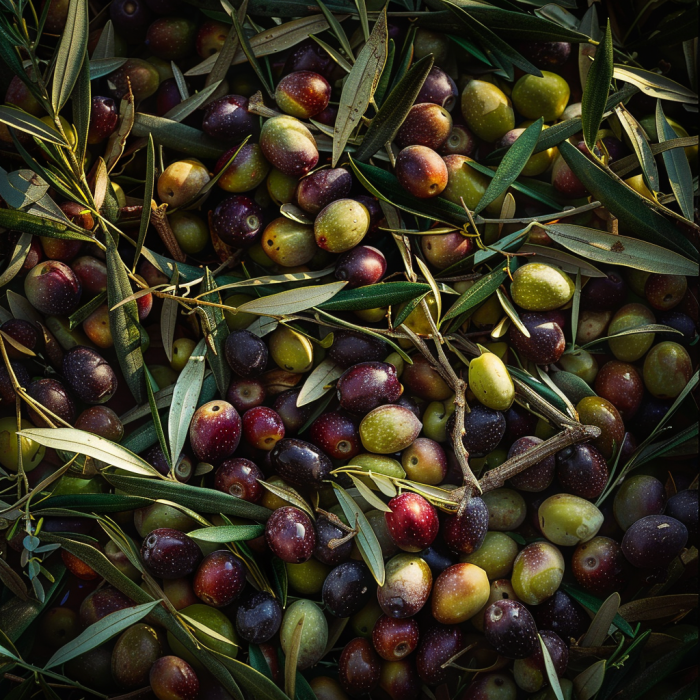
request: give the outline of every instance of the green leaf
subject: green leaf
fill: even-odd
[[[592,154],[594,151],[598,132],[606,109],[606,105],[613,73],[613,51],[612,34],[609,20],[602,40],[597,49],[594,61],[589,71],[582,99],[582,121],[584,140]]]
[[[357,526],[359,531],[355,539],[363,559],[367,565],[379,586],[384,584],[385,577],[384,562],[381,547],[374,532],[362,511],[345,489],[334,482],[332,484],[341,507],[349,525],[353,527]]]
[[[27,233],[22,233],[10,257],[7,267],[0,276],[0,288],[10,283],[18,273],[22,267],[31,247],[32,241],[32,236]]]
[[[262,69],[251,46],[250,41],[243,28],[243,22],[246,13],[247,3],[245,0],[237,10],[229,4],[227,0],[221,0],[222,5],[231,18],[239,39],[240,45],[250,65],[253,69],[261,83],[264,87],[271,99],[274,99],[274,90],[270,84],[266,75]]]
[[[57,51],[54,70],[51,101],[57,115],[68,101],[81,71],[87,51],[89,24],[87,0],[71,0],[64,30]]]
[[[300,495],[298,491],[291,486],[286,484],[282,486],[262,480],[258,480],[260,484],[263,488],[276,496],[308,514],[311,519],[315,521],[315,513],[306,500]]]
[[[46,141],[67,148],[67,144],[63,139],[59,132],[36,117],[21,110],[10,106],[0,106],[0,122],[30,134],[43,141]]]
[[[274,316],[282,316],[297,313],[318,306],[331,299],[347,284],[344,280],[323,285],[315,285],[296,288],[250,301],[238,307],[238,311],[259,315]]]
[[[480,278],[456,300],[452,306],[446,313],[443,319],[443,322],[462,314],[480,304],[488,299],[508,277],[507,273],[504,268],[497,268]]]
[[[144,403],[147,399],[145,387],[145,377],[143,356],[141,346],[141,335],[137,303],[133,300],[114,308],[118,303],[133,294],[127,274],[111,235],[107,235],[105,239],[107,248],[106,257],[108,276],[108,298],[110,327],[119,364],[127,384],[137,403]]]
[[[89,62],[86,55],[83,62],[83,65],[71,96],[73,123],[77,136],[77,144],[75,150],[76,158],[80,164],[84,161],[87,146],[87,140],[91,109],[91,98],[90,69]]]
[[[303,628],[306,614],[302,614],[295,626],[291,636],[290,643],[285,656],[284,685],[285,692],[288,698],[295,698],[296,679],[297,671],[297,665],[302,638]]]
[[[618,181],[591,161],[576,147],[565,141],[561,143],[559,149],[562,156],[573,172],[590,193],[616,216],[624,228],[634,232],[639,238],[663,247],[668,247],[696,261],[700,258],[698,252],[670,221],[649,206],[649,202],[635,191]]]
[[[602,231],[572,224],[556,223],[543,225],[548,235],[560,245],[587,259],[660,274],[698,276],[698,265],[679,254],[657,245],[625,236],[615,235]]]
[[[230,382],[231,370],[225,358],[224,345],[229,332],[222,308],[205,306],[204,311],[208,320],[211,341],[216,351],[216,353],[208,342],[207,347],[207,358],[215,378],[220,395],[225,396]],[[200,287],[203,292],[212,292],[201,297],[206,301],[221,303],[220,295],[217,290],[217,284],[213,277],[209,268],[205,268],[205,276]]]
[[[418,200],[400,186],[395,176],[383,169],[363,163],[358,162],[349,156],[350,164],[359,181],[369,192],[383,201],[415,215],[447,223],[456,224],[460,226],[469,223],[469,219],[463,208],[441,197],[437,197],[426,200]]]
[[[155,178],[155,150],[152,135],[148,134],[147,155],[143,200],[143,204],[139,230],[134,257],[133,271],[135,271],[145,240],[151,217],[151,204],[153,197]]]
[[[617,338],[632,335],[661,332],[680,334],[680,331],[661,324],[646,324],[644,325],[626,329],[612,335],[600,337],[581,346],[581,349],[591,349],[603,343],[612,338]]]
[[[174,151],[199,158],[216,160],[228,150],[224,142],[212,138],[197,129],[166,118],[138,112],[135,116],[134,124],[131,132],[134,136],[147,137],[151,134],[155,143],[159,144]]]
[[[254,520],[265,521],[271,514],[270,510],[261,506],[248,502],[225,493],[178,482],[161,480],[157,481],[140,478],[109,473],[103,473],[104,478],[117,488],[128,494],[155,499],[169,500],[200,513],[218,514],[222,513],[226,515]]]
[[[320,0],[316,0],[316,2],[324,16],[332,32],[338,41],[345,54],[348,61],[354,62],[354,54],[346,33],[338,20],[332,12],[328,8],[325,3]]]
[[[642,168],[642,173],[646,184],[652,193],[660,192],[660,187],[658,169],[646,135],[638,122],[624,106],[618,105],[615,109],[616,114],[629,139],[633,146],[636,155]]]
[[[576,676],[573,680],[573,685],[576,692],[576,697],[580,700],[592,700],[598,692],[602,686],[605,678],[606,666],[606,659],[601,659],[590,666]]]
[[[261,536],[264,532],[264,527],[260,525],[226,525],[224,526],[215,526],[198,529],[188,532],[188,536],[198,541],[223,544],[240,541],[247,541]]]
[[[569,584],[563,583],[561,587],[568,594],[583,606],[595,613],[600,609],[603,603],[600,599]],[[612,623],[627,637],[634,638],[635,634],[633,629],[627,621],[618,614],[613,619]]]
[[[333,168],[337,164],[352,133],[360,123],[377,87],[386,60],[388,49],[388,38],[386,8],[384,8],[376,21],[369,39],[365,44],[343,86],[334,128],[332,159]]]
[[[619,593],[613,592],[603,603],[598,610],[587,631],[581,643],[582,647],[597,647],[602,646],[609,635],[610,628],[618,614],[621,601]]]
[[[388,44],[388,50],[386,62],[376,89],[374,97],[377,106],[381,108],[384,104],[386,93],[389,88],[391,78],[393,73],[393,69],[396,56],[396,46],[393,39],[389,37]]]
[[[108,19],[103,28],[96,46],[95,47],[91,59],[93,62],[103,59],[115,57],[115,48],[114,29],[112,21]]]
[[[668,151],[664,151],[662,155],[673,193],[685,218],[693,222],[694,215],[694,194],[693,177],[688,159],[684,150],[677,148]],[[661,101],[659,99],[656,109],[656,123],[658,138],[660,143],[671,141],[676,138],[676,134],[666,118]]]
[[[663,75],[642,69],[629,66],[614,65],[614,78],[632,84],[645,94],[656,99],[693,104],[698,104],[698,95],[690,89]]]
[[[99,646],[115,636],[128,627],[137,622],[151,612],[160,601],[154,601],[112,612],[90,626],[75,638],[57,650],[43,668],[48,669],[62,664],[86,652]]]
[[[95,80],[110,74],[122,66],[128,59],[119,57],[109,57],[111,58],[95,59],[91,60],[89,66],[89,77],[90,81]]]
[[[56,591],[62,586],[64,577],[66,573],[66,569],[61,560],[49,560],[45,565],[53,577],[53,581],[45,592],[45,598],[43,603],[33,599],[23,600],[17,597],[13,597],[6,601],[0,608],[0,628],[3,632],[13,643],[17,643],[22,635],[32,623],[51,602]]]
[[[520,68],[523,72],[542,78],[542,72],[516,50],[491,27],[484,24],[477,19],[477,14],[472,11],[472,6],[469,13],[462,7],[447,0],[442,0],[442,3],[457,20],[459,26],[471,41],[479,46],[487,55],[495,67],[504,69],[507,79],[512,80],[514,75],[513,66]],[[518,13],[519,18],[526,16]]]
[[[261,673],[260,673],[247,664],[231,658],[216,654],[217,659],[223,664],[233,677],[247,692],[247,696],[259,700],[290,700],[282,689],[277,686],[274,682]]]
[[[157,434],[159,444],[169,468],[173,468],[178,462],[177,458],[173,461],[169,454],[168,447],[155,398],[153,388],[155,381],[149,369],[145,366],[146,380],[146,387],[151,417]]]
[[[433,65],[433,56],[431,54],[422,58],[413,65],[402,79],[390,93],[374,118],[363,138],[362,143],[353,154],[356,161],[365,161],[385,145],[393,140],[413,105]]]
[[[346,370],[329,358],[326,358],[309,374],[305,381],[297,398],[296,406],[301,407],[312,403],[323,396],[326,392],[332,390],[332,385],[343,373]]]
[[[538,634],[538,639],[542,654],[545,666],[546,674],[550,684],[551,689],[557,700],[564,700],[564,696],[560,684],[558,676],[549,652],[541,636]]]
[[[272,680],[272,675],[266,658],[261,651],[259,646],[254,644],[249,644],[248,648],[249,658],[249,663],[252,668]]]
[[[53,496],[41,502],[41,510],[57,508],[83,510],[89,513],[100,513],[121,512],[149,506],[154,500],[140,497],[108,493],[106,494],[70,494]]]
[[[190,422],[196,410],[198,400],[202,387],[204,378],[206,341],[201,339],[188,359],[176,382],[173,392],[168,421],[168,435],[171,448],[171,464],[176,463],[187,439]]]
[[[541,118],[532,124],[522,133],[508,150],[482,197],[476,207],[474,213],[478,214],[507,190],[510,185],[518,178],[531,156],[541,133],[544,120]]]
[[[160,477],[159,472],[147,462],[124,447],[92,433],[73,428],[32,428],[21,431],[23,435],[46,447],[71,453],[77,453],[85,455],[132,473],[150,477]]]
[[[385,282],[349,290],[341,290],[330,300],[318,305],[319,308],[330,311],[346,311],[377,308],[396,305],[416,298],[430,291],[430,286],[422,283],[406,282]]]

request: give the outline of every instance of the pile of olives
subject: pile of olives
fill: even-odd
[[[601,602],[618,593],[622,602],[692,591],[696,581],[698,530],[697,464],[685,441],[648,456],[663,441],[689,429],[698,414],[688,390],[697,366],[698,292],[692,276],[584,260],[566,251],[541,227],[521,222],[552,213],[535,197],[508,188],[481,212],[501,223],[447,228],[380,200],[345,157],[332,164],[330,146],[347,71],[319,41],[300,37],[264,59],[274,88],[270,95],[241,48],[212,98],[185,116],[182,126],[198,138],[178,146],[153,129],[157,152],[153,207],[165,205],[162,223],[152,217],[143,254],[134,253],[144,202],[145,138],[131,133],[109,183],[116,205],[117,252],[134,293],[134,318],[153,399],[135,406],[121,350],[125,329],[118,324],[101,217],[51,188],[57,212],[95,242],[6,231],[0,248],[15,271],[0,297],[0,474],[3,491],[3,584],[0,624],[29,563],[55,584],[33,613],[30,637],[21,636],[23,657],[40,669],[56,651],[138,604],[129,585],[160,602],[156,610],[63,663],[55,696],[76,697],[75,683],[99,694],[178,700],[223,700],[233,696],[205,659],[222,660],[235,679],[238,662],[249,665],[266,698],[284,698],[290,682],[285,662],[296,659],[296,697],[305,700],[386,699],[543,700],[580,698],[579,673],[628,642],[616,626],[596,650],[580,649]],[[391,173],[401,197],[476,209],[492,180],[479,164],[500,149],[509,149],[537,119],[547,127],[581,115],[578,46],[564,41],[521,41],[515,47],[542,75],[488,73],[454,38],[399,16],[389,18],[389,37],[397,49],[409,37],[413,63],[432,55],[433,65],[388,148],[371,161]],[[179,121],[178,112],[199,91],[233,30],[220,14],[174,0],[114,0],[91,26],[88,55],[110,34],[118,67],[93,80],[84,169],[92,186],[107,148],[113,151],[130,102],[155,125]],[[554,146],[531,156],[521,173],[562,205],[584,209],[566,222],[615,233],[606,209],[588,207],[589,193]],[[504,283],[449,325],[444,313],[504,263],[503,255],[483,265],[475,254],[522,229],[527,252],[511,254]],[[243,306],[277,293],[340,282],[352,305],[314,307],[289,314]],[[77,457],[32,428],[71,428],[76,451],[96,437],[133,455],[141,471],[127,472],[118,458]],[[662,637],[665,652],[697,638],[696,613],[633,618]],[[57,127],[23,80],[13,76],[4,103]],[[597,135],[607,166],[635,152],[632,142],[609,120]],[[655,101],[640,92],[627,104],[650,142],[658,142]],[[20,159],[19,145],[48,162],[29,135],[1,123],[0,151]],[[49,0],[44,28],[51,39],[65,31],[70,2]],[[415,284],[413,295],[367,307],[363,297],[398,281]],[[181,455],[171,460],[176,406],[190,405]],[[642,697],[669,697],[696,677],[685,671]],[[207,367],[198,396],[181,398],[204,355]],[[223,289],[207,295],[192,283],[207,268]],[[79,138],[68,107],[60,122],[73,149]],[[657,201],[640,174],[624,181],[642,196]],[[355,19],[343,21],[356,47],[365,40]],[[591,441],[571,438],[578,423],[597,429]],[[514,463],[522,465],[495,489],[490,480]],[[178,488],[165,497],[147,489],[159,480]],[[465,482],[464,453],[483,490]],[[591,159],[580,130],[568,140]],[[203,504],[226,495],[231,512]],[[65,541],[93,547],[92,559]],[[560,439],[538,462],[531,454]],[[668,119],[678,136],[689,136],[679,121]],[[696,173],[697,146],[685,152]],[[17,266],[11,256],[21,244],[25,255]],[[133,493],[125,476],[146,486]],[[278,25],[263,16],[259,32]],[[242,681],[243,698],[259,697]],[[167,613],[183,634],[162,623]]]

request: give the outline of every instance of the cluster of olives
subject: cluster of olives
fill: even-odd
[[[395,339],[403,354],[374,334],[334,324],[332,338],[307,319],[280,322],[267,332],[240,306],[257,298],[255,290],[221,292],[225,321],[222,354],[232,378],[224,394],[202,391],[182,453],[172,468],[155,436],[138,454],[163,476],[269,509],[260,535],[244,543],[250,558],[230,543],[210,543],[189,535],[203,523],[166,501],[109,515],[125,534],[143,567],[202,646],[228,658],[251,661],[253,646],[261,652],[272,680],[283,688],[282,655],[294,654],[318,700],[370,697],[408,700],[426,697],[423,687],[455,689],[463,668],[484,669],[459,689],[463,700],[552,699],[544,646],[567,699],[573,694],[568,650],[584,636],[591,619],[571,590],[602,598],[618,591],[626,601],[665,579],[669,568],[698,539],[698,494],[693,469],[684,456],[647,462],[618,482],[622,469],[687,387],[696,364],[698,304],[687,277],[609,266],[576,289],[569,264],[524,257],[501,290],[511,300],[519,321],[504,327],[502,302],[493,293],[455,330],[480,343],[478,356],[450,355],[453,367],[468,383],[464,424],[459,426],[454,387],[405,335]],[[263,120],[251,97],[263,86],[250,68],[233,67],[212,100],[186,118],[221,152],[217,162],[181,157],[168,149],[155,189],[177,245],[192,267],[232,263],[232,279],[309,272],[326,275],[312,282],[344,281],[346,291],[376,285],[402,269],[381,204],[364,190],[345,161],[332,168],[321,145],[322,128],[333,130],[344,70],[310,38],[271,58],[275,89]],[[133,434],[132,401],[115,352],[104,245],[35,236],[12,288],[26,297],[27,308],[3,303],[0,332],[8,363],[0,363],[0,464],[16,478],[19,460],[31,490],[56,471],[63,456],[17,432],[26,428],[70,426],[118,443]],[[393,173],[409,195],[477,207],[491,180],[469,164],[511,145],[539,118],[549,125],[580,114],[577,55],[566,42],[523,42],[516,48],[543,73],[513,80],[456,70],[465,55],[445,36],[419,27],[413,45],[414,61],[432,53],[435,63],[396,135]],[[184,73],[221,51],[231,27],[174,0],[113,0],[109,7],[117,55],[129,57],[114,72],[93,82],[86,171],[119,127],[119,102],[131,92],[140,112],[168,118],[184,98],[171,61]],[[65,664],[65,675],[101,693],[130,693],[149,685],[158,700],[229,698],[198,657],[150,616]],[[454,441],[461,439],[477,478],[536,449],[562,428],[543,418],[517,393],[510,366],[549,379],[581,424],[598,427],[600,435],[589,442],[568,445],[511,477],[505,486],[476,495],[458,512],[449,495],[464,483]],[[61,551],[69,576],[40,618],[33,654],[40,661],[110,614],[135,604],[75,555]],[[160,341],[162,300],[154,289],[136,298],[144,361],[159,390],[173,389],[203,334],[195,314],[178,314],[171,347]],[[380,331],[399,323],[426,340],[450,295],[466,293],[478,280],[465,275],[449,278],[408,312],[407,303],[337,313],[346,322]],[[153,592],[132,559],[86,515],[43,516],[41,532],[71,534],[91,543],[127,578]],[[422,234],[412,244],[435,276],[475,252],[474,232],[456,230]],[[531,156],[522,175],[548,180],[564,202],[589,196],[555,147]],[[139,190],[146,157],[141,149],[112,181],[125,227]],[[109,495],[112,488],[96,466],[92,473],[67,473],[51,486],[51,496]],[[304,380],[325,360],[337,370],[328,403],[304,403]],[[4,101],[55,125],[19,78],[13,77]],[[142,256],[133,267],[134,291],[171,283],[165,270]],[[370,567],[358,542],[367,523],[382,553],[384,577]],[[94,216],[72,201],[58,206],[73,223],[100,236]],[[609,163],[631,151],[612,131],[601,130],[598,141]],[[60,34],[69,11],[68,0],[50,0],[45,30]],[[644,98],[631,105],[651,141],[657,140],[653,110]],[[18,529],[8,540],[8,561],[20,571],[26,533]],[[363,515],[353,521],[339,504],[333,484],[345,488]],[[251,556],[270,579],[286,581],[265,591],[248,570]],[[557,248],[544,229],[532,228],[527,241],[545,251]],[[135,251],[122,238],[117,251],[131,269]],[[505,193],[486,206],[484,214],[500,218]],[[530,217],[541,213],[536,202],[518,197],[517,204]],[[188,209],[215,176],[219,176],[204,203]],[[2,150],[15,147],[9,130],[0,124]],[[31,399],[16,417],[19,385]],[[580,222],[604,229],[598,210]],[[184,78],[192,90],[204,87],[203,75]],[[652,199],[640,175],[627,182]],[[75,128],[61,115],[68,140],[77,143]],[[397,40],[408,28],[400,21],[390,29]],[[687,417],[676,413],[671,427],[683,427]],[[90,53],[100,40],[100,27],[90,37]],[[572,141],[590,157],[580,133]],[[686,155],[695,168],[697,146]],[[232,522],[214,514],[214,526]]]

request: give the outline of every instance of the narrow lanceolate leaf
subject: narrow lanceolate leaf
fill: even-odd
[[[178,302],[171,298],[163,298],[161,317],[161,337],[164,350],[169,362],[172,358],[173,344],[178,315]],[[175,288],[174,294],[177,294],[179,274],[177,266],[170,281]]]
[[[73,124],[75,128],[77,137],[77,144],[75,149],[76,157],[79,163],[83,162],[86,153],[88,133],[91,109],[91,103],[90,66],[86,55],[71,97]]]
[[[663,247],[667,247],[696,261],[700,258],[698,252],[670,221],[650,207],[650,203],[635,191],[618,181],[591,161],[576,147],[566,141],[561,143],[559,149],[562,156],[573,172],[590,193],[616,216],[624,228],[634,232],[639,238]]]
[[[613,75],[613,53],[612,34],[609,21],[606,30],[600,45],[598,46],[595,59],[589,71],[582,99],[582,121],[584,140],[590,151],[593,152],[597,136],[606,108],[606,104]]]
[[[493,294],[506,279],[507,275],[505,268],[502,269],[499,267],[476,281],[474,285],[465,291],[455,302],[445,315],[443,321],[448,320],[468,311],[484,301]]]
[[[507,151],[496,172],[475,209],[477,215],[507,190],[520,174],[531,156],[538,141],[543,125],[543,118],[539,118],[524,131]]]
[[[218,80],[211,83],[201,91],[197,92],[173,107],[163,115],[164,118],[175,122],[181,122],[188,116],[201,106],[208,102],[220,85],[222,81]]]
[[[587,77],[592,65],[591,59],[595,56],[597,46],[589,43],[581,43],[578,47],[578,57],[580,84],[586,86]],[[597,10],[596,5],[592,4],[588,9],[582,18],[580,23],[579,30],[596,41],[600,41],[601,35]]]
[[[329,358],[326,358],[316,367],[306,379],[297,399],[297,406],[300,407],[311,403],[320,398],[328,391],[332,389],[332,384],[344,373],[344,368],[338,365]]]
[[[32,241],[32,235],[27,233],[22,233],[14,249],[7,266],[0,276],[0,288],[6,285],[13,280],[22,267],[31,247]]]
[[[115,53],[115,44],[113,24],[111,20],[107,20],[96,46],[95,47],[91,59],[93,61],[114,57]]]
[[[206,342],[202,339],[193,351],[178,378],[173,392],[168,421],[168,432],[172,463],[176,463],[187,439],[189,426],[196,408],[204,377]]]
[[[0,122],[12,127],[30,134],[43,141],[56,144],[60,146],[67,146],[60,133],[40,120],[39,118],[15,108],[7,106],[0,106]]]
[[[562,586],[563,590],[585,607],[595,613],[600,609],[604,602],[595,596],[582,590],[572,585],[564,583]],[[618,614],[614,618],[612,622],[624,635],[634,639],[635,636],[634,630],[628,622]]]
[[[155,177],[155,151],[152,137],[149,133],[147,148],[147,159],[145,177],[143,204],[139,231],[134,258],[133,270],[135,271],[144,244],[150,221],[151,215],[151,201],[153,196]]]
[[[238,307],[238,311],[269,316],[281,316],[301,312],[324,303],[335,296],[348,282],[342,281],[321,285],[316,285],[294,289],[250,301]]]
[[[116,57],[100,59],[90,61],[89,70],[89,79],[94,80],[103,77],[112,73],[124,64],[127,60],[126,58]]]
[[[71,0],[64,31],[59,44],[56,59],[53,78],[51,101],[56,114],[65,106],[72,92],[83,64],[87,49],[89,28],[88,7],[87,0]]]
[[[545,665],[546,674],[553,692],[557,700],[564,700],[564,696],[560,684],[554,665],[549,652],[541,636],[538,633],[538,639]]]
[[[217,386],[221,395],[225,396],[229,384],[231,372],[224,354],[224,345],[229,332],[222,308],[205,306],[204,310],[208,323],[209,328],[205,330],[205,334],[208,338],[207,349],[207,358],[215,378]],[[210,271],[207,267],[201,287],[203,292],[212,292],[203,296],[203,300],[208,302],[221,303],[221,298],[215,281]]]
[[[612,624],[619,611],[621,602],[619,593],[613,592],[605,601],[598,611],[581,643],[582,647],[595,647],[602,646],[609,635],[609,631]]]
[[[576,693],[576,697],[580,700],[592,700],[601,688],[605,677],[606,665],[606,660],[602,659],[593,664],[576,676],[573,680],[573,685]]]
[[[611,234],[598,230],[572,224],[556,223],[543,226],[550,237],[565,248],[587,259],[609,264],[624,266],[660,274],[698,276],[698,265],[685,257],[660,246],[633,238]]]
[[[114,308],[121,301],[132,294],[130,283],[112,236],[107,234],[106,239],[107,250],[106,259],[108,274],[108,298],[110,327],[119,364],[126,382],[135,400],[139,403],[144,403],[146,399],[144,363],[141,347],[141,335],[137,303],[133,300]]]
[[[690,89],[663,75],[642,69],[629,66],[615,65],[614,70],[614,77],[618,80],[626,82],[634,85],[647,95],[661,100],[698,104],[698,95]]]
[[[433,65],[433,56],[429,55],[422,58],[414,64],[388,96],[375,116],[363,138],[362,144],[354,151],[354,158],[359,161],[364,161],[373,155],[387,143],[392,141],[414,103]]]
[[[154,601],[116,611],[106,616],[86,629],[79,635],[56,651],[43,668],[49,669],[62,664],[86,652],[99,646],[115,636],[128,627],[145,617],[160,601]]]
[[[200,513],[211,514],[221,514],[265,522],[272,512],[268,509],[225,493],[168,480],[147,480],[137,477],[126,476],[105,472],[104,476],[110,483],[121,491],[128,494],[147,498],[168,500]]]
[[[384,8],[377,19],[369,39],[363,48],[345,82],[342,91],[334,129],[332,159],[333,168],[337,164],[352,133],[360,123],[379,82],[388,52],[388,38],[386,8]]]
[[[374,508],[383,512],[392,512],[390,508],[361,480],[357,476],[350,474],[350,477],[354,485],[357,489],[361,497]]]
[[[261,480],[257,480],[263,488],[281,499],[289,503],[307,513],[312,520],[315,520],[315,515],[313,510],[304,498],[292,486],[288,485],[280,486],[274,483]]]
[[[355,539],[363,559],[380,587],[384,584],[385,576],[384,562],[381,547],[374,532],[362,511],[347,491],[337,484],[333,483],[336,495],[346,518],[351,527],[358,527],[359,531]]]
[[[341,47],[344,51],[346,55],[346,59],[351,62],[355,60],[353,51],[345,31],[336,17],[326,6],[321,0],[316,0],[317,4],[321,10],[332,32],[338,41]]]
[[[264,533],[264,528],[259,525],[226,525],[224,526],[216,526],[197,529],[189,532],[188,536],[199,541],[222,544],[239,541],[246,541],[257,538]]]
[[[136,136],[147,137],[151,133],[155,143],[178,152],[200,158],[211,159],[218,159],[227,149],[223,142],[215,140],[196,128],[166,118],[138,112],[135,116],[132,133]]]
[[[318,305],[319,308],[330,311],[346,311],[368,309],[391,306],[412,300],[430,291],[430,285],[422,283],[406,282],[386,282],[353,289],[344,289],[339,292],[330,300]]]
[[[616,114],[634,148],[635,153],[641,165],[645,183],[652,193],[660,192],[658,168],[645,133],[639,123],[623,105],[618,105],[615,109]]]
[[[303,613],[294,628],[285,661],[285,692],[289,698],[296,698],[295,692],[297,671],[297,665],[302,638],[305,616]]]
[[[109,465],[141,476],[156,477],[161,476],[150,464],[124,447],[99,436],[75,428],[32,428],[22,431],[22,434],[40,444],[56,450],[86,455]]]
[[[168,444],[165,437],[159,411],[154,394],[154,384],[157,389],[155,380],[147,367],[145,367],[146,379],[146,388],[148,400],[148,404],[154,427],[155,428],[160,448],[164,455],[169,468],[172,472],[173,465],[177,464],[177,460],[173,461],[168,451]]]
[[[694,213],[693,198],[694,189],[692,172],[684,149],[677,148],[668,151],[664,151],[662,155],[673,193],[685,218],[692,221]],[[662,143],[676,139],[676,134],[666,118],[663,109],[662,103],[659,99],[656,110],[656,125],[659,142]]]

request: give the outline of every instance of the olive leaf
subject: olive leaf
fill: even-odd
[[[297,313],[322,304],[335,296],[347,283],[346,280],[322,285],[316,285],[296,288],[247,302],[236,309],[240,312],[244,312],[258,315],[281,316]]]
[[[67,147],[67,144],[58,131],[45,123],[38,118],[19,109],[8,106],[0,106],[0,122],[30,134],[41,140],[61,146]]]
[[[172,464],[176,463],[187,439],[190,423],[195,412],[204,380],[206,341],[201,339],[190,355],[185,366],[179,375],[172,393],[168,422],[168,437],[171,448],[170,459]]]
[[[655,244],[629,237],[612,234],[598,230],[572,224],[556,223],[542,226],[553,240],[567,249],[587,259],[662,274],[698,276],[698,265],[681,255]]]
[[[601,659],[590,666],[576,676],[573,680],[573,686],[576,693],[576,697],[580,700],[592,700],[601,688],[605,679],[606,667],[606,659]]]
[[[91,67],[88,60],[87,55],[85,55],[81,70],[71,96],[73,124],[77,138],[77,143],[75,149],[76,158],[80,164],[83,162],[86,154],[88,133],[90,118],[92,100],[91,99]]]
[[[179,309],[178,303],[174,298],[165,297],[162,302],[161,319],[161,337],[164,350],[169,362],[172,360],[173,344]],[[178,292],[179,273],[176,266],[170,282],[174,288],[173,292],[176,296]]]
[[[229,331],[222,309],[218,307],[205,306],[204,311],[209,328],[205,330],[205,335],[209,333],[209,342],[207,346],[207,359],[214,375],[220,395],[225,396],[230,382],[231,370],[225,358],[224,347]],[[221,303],[220,295],[217,288],[217,284],[213,277],[209,268],[205,268],[205,276],[201,285],[202,299],[209,302]]]
[[[644,180],[647,186],[652,193],[660,192],[660,188],[658,168],[645,133],[639,123],[623,105],[619,105],[615,108],[615,112],[633,147],[636,155],[642,167],[642,172]]]
[[[108,19],[103,28],[98,41],[93,51],[91,59],[93,62],[114,57],[115,53],[115,47],[114,28],[111,19]]]
[[[198,529],[188,532],[188,536],[198,541],[223,544],[240,541],[245,541],[257,538],[264,533],[264,528],[259,525],[226,525],[224,526],[215,526]]]
[[[32,236],[28,233],[22,233],[14,248],[9,260],[8,265],[0,276],[0,288],[10,283],[18,273],[22,267],[31,247],[32,241]]]
[[[312,403],[323,396],[326,392],[332,390],[332,383],[342,375],[345,369],[329,358],[326,358],[308,375],[297,398],[297,406],[300,407]]]
[[[602,606],[604,601],[570,584],[565,583],[560,587],[569,595],[586,608],[596,614]],[[618,613],[614,617],[611,624],[614,624],[626,637],[634,638],[636,635],[634,630],[628,622]]]
[[[586,647],[601,647],[609,635],[609,631],[612,624],[619,611],[621,601],[619,593],[613,592],[603,603],[598,610],[586,633],[581,642],[581,646]]]
[[[218,159],[227,149],[224,143],[206,135],[201,131],[195,128],[164,117],[160,117],[139,112],[135,114],[132,132],[134,136],[147,137],[151,134],[155,143],[178,152],[199,158],[208,159]]]
[[[582,98],[582,121],[584,140],[590,151],[594,151],[598,133],[606,108],[606,104],[613,75],[613,51],[612,34],[609,20],[606,29],[600,44],[597,48],[593,64],[589,70]]]
[[[354,485],[357,489],[361,497],[374,508],[383,512],[392,512],[390,508],[360,479],[356,476],[350,473],[350,477]]]
[[[46,669],[61,665],[74,658],[105,643],[125,629],[148,615],[160,601],[154,601],[112,612],[91,625],[74,639],[64,645],[54,653],[44,667]]]
[[[445,314],[442,320],[443,322],[462,314],[480,304],[490,297],[508,277],[505,267],[501,268],[499,267],[480,278],[456,300],[450,308]]]
[[[282,486],[268,481],[258,480],[265,489],[279,498],[293,505],[308,514],[311,519],[315,521],[315,515],[313,510],[299,492],[290,485],[286,484]]]
[[[490,183],[475,208],[474,213],[478,214],[507,190],[510,185],[518,178],[533,152],[541,133],[544,120],[540,118],[528,127],[516,140],[506,153]]]
[[[343,512],[351,527],[357,527],[359,531],[355,539],[363,559],[367,565],[379,586],[384,585],[385,575],[384,564],[382,551],[376,536],[362,511],[346,490],[336,483],[331,482]]]
[[[295,690],[296,686],[297,665],[302,639],[303,628],[305,620],[305,614],[302,614],[295,626],[291,636],[291,638],[285,661],[284,686],[286,695],[290,698],[296,698]]]
[[[104,471],[103,477],[115,487],[128,494],[155,499],[165,499],[198,512],[207,513],[222,514],[254,520],[266,521],[271,513],[269,509],[243,500],[225,493],[215,491],[209,488],[204,488],[172,481],[160,480],[156,481],[130,476],[124,476]]]
[[[614,65],[614,79],[632,84],[645,94],[651,97],[663,100],[693,104],[698,104],[698,95],[690,89],[663,75],[635,67],[619,65]]]
[[[529,260],[536,261],[549,262],[559,267],[566,272],[576,274],[580,271],[584,275],[588,277],[593,277],[602,278],[606,277],[605,273],[594,266],[587,260],[570,254],[570,253],[552,247],[526,243],[519,250],[524,253],[529,253],[533,256]]]
[[[332,32],[338,41],[345,54],[346,59],[352,63],[355,63],[355,57],[345,31],[336,17],[328,8],[325,3],[320,0],[315,0],[324,16]]]
[[[549,681],[551,689],[557,700],[564,700],[564,696],[561,687],[558,676],[549,652],[540,634],[537,635],[544,662],[547,678]]]
[[[44,446],[57,450],[85,455],[132,473],[150,477],[160,477],[159,472],[147,462],[124,447],[92,433],[73,428],[29,428],[21,431],[21,434]]]
[[[684,150],[678,148],[667,151],[663,151],[662,157],[673,193],[685,218],[692,221],[694,214],[693,196],[694,192],[693,177],[689,162]],[[662,103],[659,99],[656,109],[656,125],[659,142],[662,144],[676,139],[676,134],[665,116]]]
[[[700,258],[698,252],[670,221],[649,206],[649,202],[643,197],[626,185],[615,180],[613,176],[593,163],[577,148],[567,142],[562,142],[559,148],[562,156],[573,172],[590,193],[616,216],[624,227],[635,232],[638,237],[661,246],[671,248],[676,252],[685,255],[696,261]]]
[[[361,144],[354,153],[354,158],[358,161],[364,161],[370,157],[386,144],[393,140],[413,105],[433,65],[433,56],[429,55],[422,58],[413,65],[401,80],[392,90],[371,122]]]
[[[149,225],[152,211],[151,204],[153,197],[155,178],[155,150],[152,137],[149,133],[147,144],[147,155],[142,212],[133,265],[131,270],[135,271],[142,251]]]
[[[388,40],[386,7],[380,13],[369,38],[365,44],[346,79],[342,90],[333,135],[332,166],[336,166],[352,133],[359,124],[373,96],[385,64],[388,50]]]
[[[67,102],[78,79],[87,51],[89,25],[87,0],[71,0],[68,10],[65,27],[56,54],[52,88],[51,101],[56,114],[60,112]]]
[[[107,235],[105,240],[107,248],[106,261],[108,274],[107,291],[110,327],[118,360],[124,377],[134,398],[140,404],[146,400],[144,363],[141,345],[141,334],[137,303],[133,300],[114,308],[120,302],[132,294],[130,282],[112,235]]]

